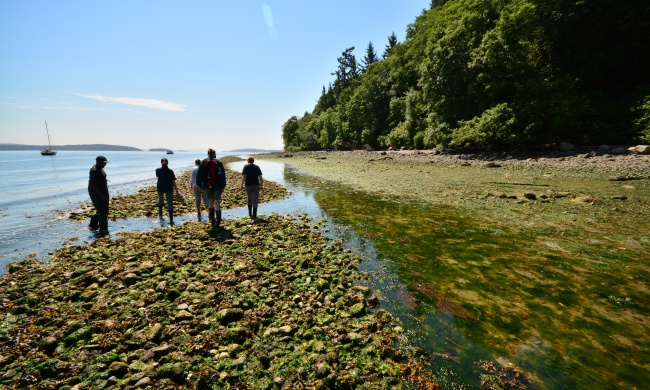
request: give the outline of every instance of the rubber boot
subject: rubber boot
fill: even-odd
[[[173,216],[173,212],[171,209],[169,212],[170,225],[174,225]]]
[[[253,213],[252,218],[255,219],[257,218],[257,208],[255,208],[257,207],[253,208]]]
[[[91,229],[95,229],[99,228],[99,220],[97,216],[98,215],[94,215],[92,216],[91,217],[89,226]]]
[[[213,227],[215,223],[215,212],[214,208],[209,208],[209,217],[210,223]]]
[[[100,233],[108,233],[108,227],[107,218],[103,218],[99,220],[99,229]]]
[[[222,212],[221,210],[217,210],[216,213],[216,226],[219,227],[222,220]]]
[[[197,207],[197,216],[199,223],[201,220],[201,214],[200,207]]]
[[[249,216],[252,220],[253,217],[252,210],[252,205],[249,204],[248,207],[248,212]]]
[[[162,218],[162,206],[160,206],[158,207],[159,211],[159,218]]]

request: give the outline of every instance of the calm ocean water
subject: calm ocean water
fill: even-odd
[[[110,196],[135,192],[144,186],[156,184],[155,169],[160,167],[160,158],[168,158],[170,168],[178,172],[193,167],[195,158],[204,158],[205,152],[177,152],[171,156],[161,152],[113,152],[61,151],[55,156],[41,156],[39,151],[0,151],[0,182],[3,190],[0,199],[0,274],[5,273],[7,264],[24,258],[32,253],[41,258],[52,252],[66,240],[73,239],[84,243],[95,238],[87,228],[87,220],[82,223],[69,220],[68,213],[89,201],[87,190],[88,173],[97,155],[105,155],[109,162],[105,168],[109,182]],[[136,218],[132,220],[109,222],[111,234],[121,231],[142,230],[161,226],[158,218]],[[174,219],[178,222],[191,219],[191,216],[179,216]],[[273,169],[267,169],[264,175],[273,174]],[[275,180],[282,180],[282,174],[276,174]],[[218,153],[223,156],[231,153]],[[235,169],[242,169],[240,164]]]

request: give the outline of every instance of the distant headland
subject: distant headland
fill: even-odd
[[[266,153],[281,152],[284,150],[276,150],[256,149],[252,149],[248,148],[250,149],[236,149],[227,151],[223,151],[223,152],[232,153]]]
[[[141,149],[127,146],[104,144],[82,144],[78,145],[52,145],[52,149],[58,151],[140,151],[165,152],[172,149],[166,148],[161,148]],[[12,151],[35,150],[41,150],[49,146],[46,145],[31,145],[8,143],[0,143],[0,151]],[[275,150],[248,148],[243,149],[237,149],[225,151],[221,153],[268,153],[281,152],[284,150]],[[187,150],[176,150],[179,152],[184,152]]]
[[[141,151],[143,150],[133,147],[116,145],[100,144],[83,144],[81,145],[52,145],[52,149],[58,151]],[[10,151],[33,150],[41,150],[49,146],[46,145],[29,145],[6,143],[0,143],[0,151]]]

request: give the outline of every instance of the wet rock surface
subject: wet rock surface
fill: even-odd
[[[355,266],[360,260],[342,248],[341,242],[325,239],[307,217],[272,215],[255,225],[244,219],[225,221],[222,228],[211,230],[209,224],[192,222],[144,233],[119,234],[119,238],[102,238],[86,246],[63,246],[48,263],[26,258],[0,279],[0,387],[14,389],[167,388],[401,388],[438,388],[425,374],[423,361],[431,359],[407,346],[398,321],[381,308],[372,308],[373,292],[363,284],[364,276]]]

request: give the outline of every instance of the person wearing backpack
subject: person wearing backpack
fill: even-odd
[[[257,213],[259,194],[263,189],[263,181],[262,172],[259,166],[254,163],[254,157],[249,156],[247,160],[247,165],[244,166],[242,172],[242,179],[241,188],[245,189],[247,196],[248,212],[251,219],[257,219]]]
[[[207,197],[209,200],[209,216],[211,225],[218,227],[222,221],[221,200],[222,193],[226,186],[226,175],[223,163],[216,158],[216,153],[211,147],[208,151],[208,157],[204,159],[198,169],[196,183],[201,188],[201,192],[207,192]]]
[[[173,200],[172,191],[175,190],[175,193],[180,196],[180,194],[176,184],[176,178],[174,172],[168,166],[168,158],[161,158],[161,167],[156,169],[158,199],[159,217],[162,218],[162,208],[164,204],[163,196],[166,197],[169,216],[171,225],[174,225],[173,216]]]

